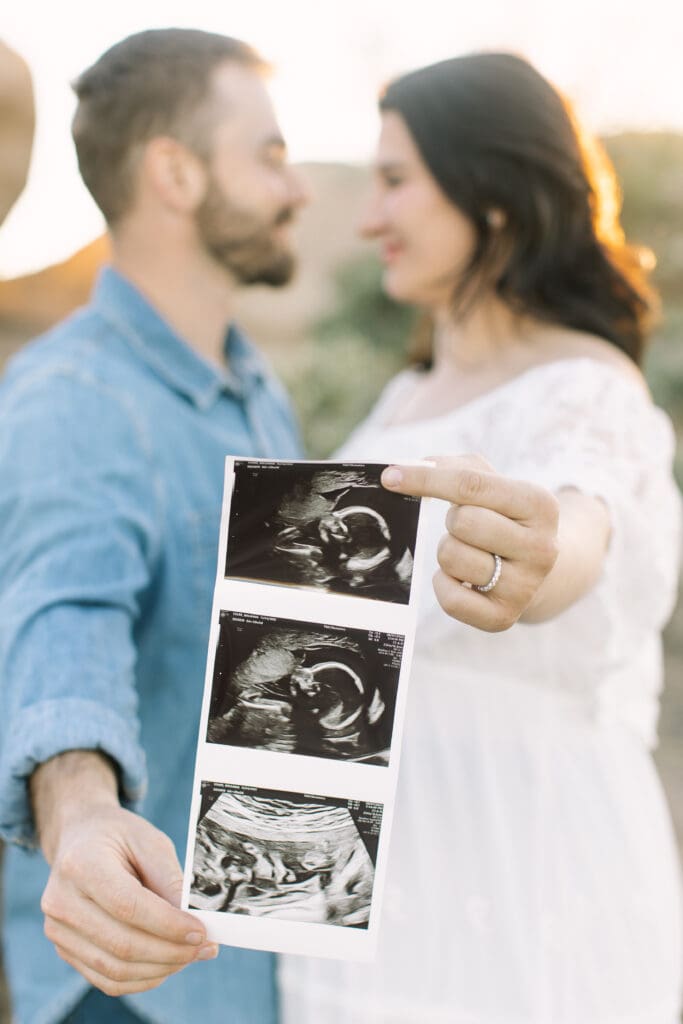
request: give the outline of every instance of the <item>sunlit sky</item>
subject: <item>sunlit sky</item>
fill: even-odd
[[[277,66],[271,90],[294,161],[370,161],[377,131],[375,100],[380,85],[399,71],[472,50],[508,48],[525,55],[573,99],[590,129],[606,134],[626,128],[683,130],[683,73],[680,54],[683,41],[683,4],[678,0],[471,0],[207,0],[117,0],[107,3],[79,0],[15,0],[0,13],[0,38],[22,54],[32,69],[39,120],[28,187],[0,231],[0,278],[26,273],[66,257],[101,232],[103,224],[78,175],[68,130],[74,105],[69,82],[113,42],[133,32],[152,27],[191,26],[245,38]]]

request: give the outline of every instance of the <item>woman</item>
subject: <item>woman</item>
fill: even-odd
[[[606,165],[593,162],[560,96],[524,61],[509,54],[484,54],[454,59],[411,73],[390,85],[384,97],[375,190],[363,230],[381,243],[386,292],[426,310],[433,321],[433,348],[425,366],[400,374],[341,452],[344,457],[401,461],[431,453],[480,452],[479,458],[441,461],[433,471],[388,471],[384,480],[398,489],[447,498],[429,505],[432,560],[437,550],[441,569],[423,593],[377,957],[370,965],[286,958],[281,969],[284,1024],[675,1024],[680,1014],[681,932],[678,864],[668,814],[651,759],[660,683],[660,631],[673,606],[678,566],[679,502],[671,475],[672,433],[668,419],[651,404],[639,367],[651,302],[642,270],[621,237]]]

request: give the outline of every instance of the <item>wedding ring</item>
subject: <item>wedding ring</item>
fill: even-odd
[[[494,569],[491,577],[485,585],[472,585],[472,589],[482,593],[488,593],[492,591],[499,581],[502,571],[502,558],[497,554],[491,553],[494,560]]]

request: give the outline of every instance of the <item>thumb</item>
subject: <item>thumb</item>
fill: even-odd
[[[180,907],[183,884],[183,874],[174,845],[169,837],[147,822],[143,822],[142,835],[137,836],[134,849],[136,867],[139,878],[144,886],[164,899],[174,907]]]

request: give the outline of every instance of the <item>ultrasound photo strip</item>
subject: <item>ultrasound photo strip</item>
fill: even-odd
[[[188,835],[182,905],[201,919],[212,941],[249,948],[360,960],[371,959],[376,945],[387,866],[424,543],[420,501],[384,491],[379,480],[385,464],[293,462],[227,458],[225,492]]]

